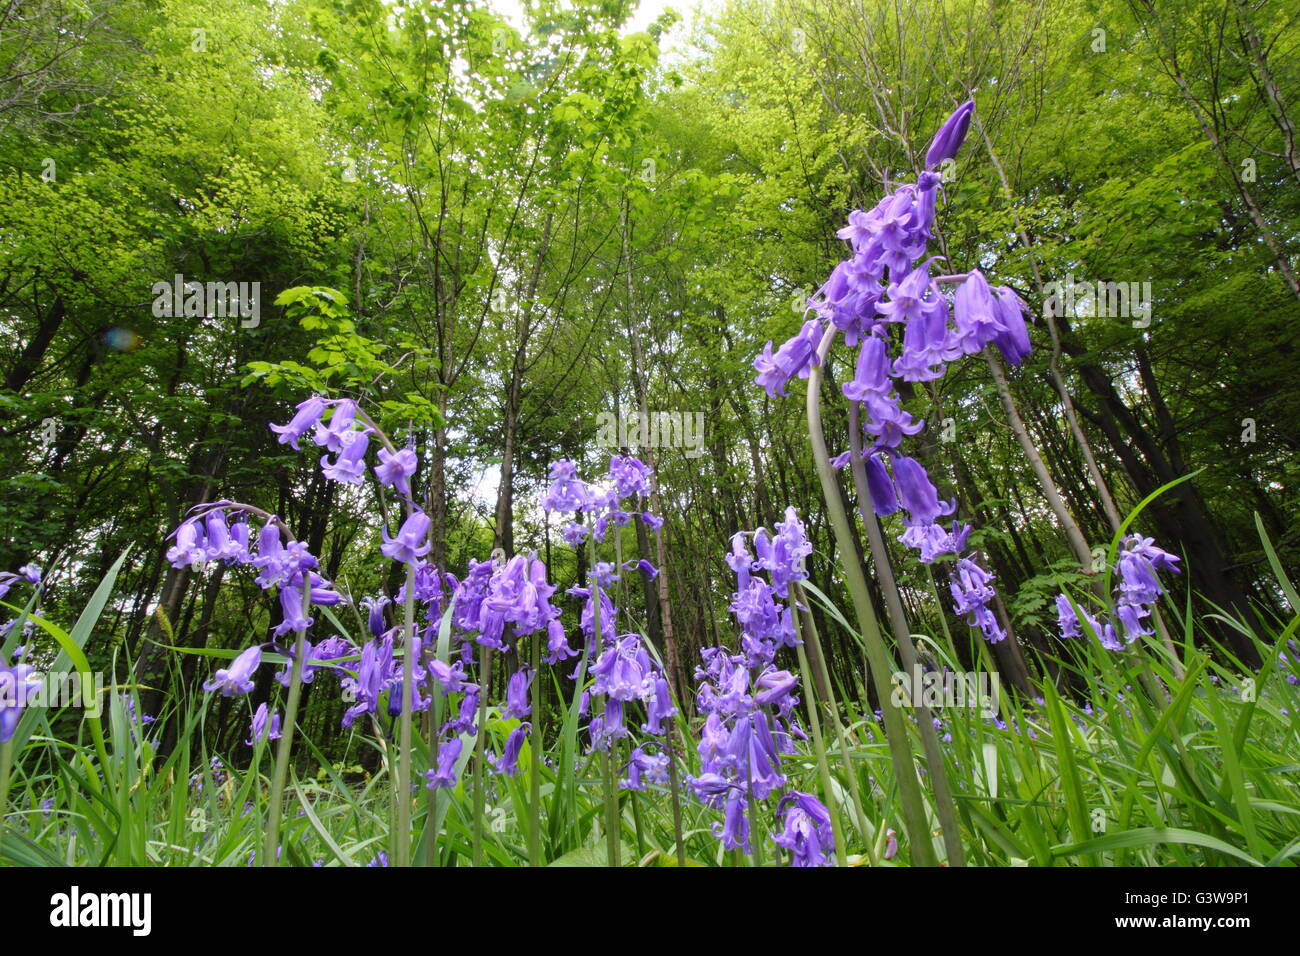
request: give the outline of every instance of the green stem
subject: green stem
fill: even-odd
[[[841,761],[848,783],[851,799],[854,806],[856,823],[865,845],[868,858],[872,866],[877,864],[860,789],[858,777],[852,761],[851,750],[838,710],[838,706],[832,690],[831,695],[825,703],[839,746]],[[802,617],[807,628],[807,635],[805,639],[813,651],[821,661],[825,660],[817,629],[802,588],[795,584],[796,601],[803,609]],[[831,687],[828,674],[823,679],[825,688]]]
[[[615,762],[618,751],[617,741],[610,741],[610,749],[605,752],[603,780],[607,859],[608,866],[615,868],[621,867],[620,854],[620,844],[621,826],[615,775]]]
[[[834,798],[834,793],[822,735],[815,692],[811,692],[808,707],[809,720],[813,735],[814,750],[821,782],[822,798],[830,816],[835,845],[835,854],[838,867],[847,866],[847,850],[837,802]],[[811,673],[804,644],[801,637],[796,649],[800,668],[805,673]],[[797,634],[801,631],[798,615],[792,615]]]
[[[305,630],[296,632],[295,648],[283,732],[278,744],[274,776],[270,795],[269,816],[263,851],[262,866],[278,867],[277,853],[284,792],[290,762],[298,709],[301,696],[303,661],[305,654]],[[304,608],[309,606],[310,581],[304,583]]]
[[[490,690],[490,672],[492,656],[490,647],[480,646],[479,657],[479,679],[480,677],[478,728],[475,757],[475,787],[473,833],[472,842],[472,862],[475,867],[482,867],[483,859],[482,838],[485,807],[485,776],[484,772],[487,711],[487,701]]]
[[[664,745],[667,753],[673,814],[675,847],[677,866],[681,867],[685,866],[684,834],[683,828],[679,778],[677,764],[675,738],[678,729],[675,718],[665,734]]]
[[[540,667],[540,633],[531,637],[531,644],[533,732],[530,748],[530,789],[529,854],[530,866],[541,867],[540,806],[540,794],[542,755],[541,750],[543,731]]]
[[[865,529],[888,616],[905,670],[910,674],[916,672],[918,660],[881,528],[871,503],[864,462],[862,458],[862,431],[860,425],[860,403],[851,401],[849,408],[851,471],[858,500],[858,509]],[[965,864],[957,817],[942,750],[929,708],[923,702],[913,702],[928,767],[930,780],[949,865],[959,867]]]
[[[870,674],[880,700],[887,741],[898,785],[904,820],[914,861],[921,865],[934,866],[937,862],[931,841],[922,791],[913,761],[905,723],[899,710],[887,705],[892,691],[891,678],[894,668],[880,630],[865,577],[858,561],[853,531],[842,502],[837,477],[827,452],[821,420],[820,395],[822,364],[814,364],[808,378],[807,409],[810,442],[832,529],[843,558],[841,563],[859,622]],[[823,364],[838,332],[832,325],[824,334],[818,353],[818,362]]]
[[[415,566],[412,562],[407,568],[404,608],[404,640],[402,708],[399,720],[399,736],[396,838],[393,842],[393,865],[397,867],[410,866],[411,818],[411,748],[413,709],[413,672],[416,663],[413,655],[415,640]]]
[[[0,744],[0,844],[2,844],[8,812],[8,798],[13,760],[13,743],[12,738]]]

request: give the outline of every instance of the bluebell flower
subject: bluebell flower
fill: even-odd
[[[793,866],[800,867],[831,866],[835,847],[833,829],[828,809],[813,795],[798,791],[791,791],[778,803],[778,813],[783,825],[782,832],[771,835],[774,842],[790,851]]]
[[[252,677],[260,664],[262,650],[260,645],[253,645],[242,652],[234,659],[229,668],[218,669],[212,678],[204,684],[204,690],[210,692],[220,689],[222,696],[233,696],[248,693],[254,688]]]

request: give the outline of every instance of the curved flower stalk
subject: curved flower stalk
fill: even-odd
[[[851,526],[842,508],[833,468],[851,464],[859,494],[879,517],[905,511],[906,527],[899,539],[929,563],[945,553],[957,556],[950,587],[956,613],[970,620],[992,644],[1007,636],[990,608],[992,576],[965,549],[969,528],[945,528],[938,520],[953,514],[953,503],[941,502],[923,466],[899,451],[902,441],[925,427],[901,407],[897,383],[930,381],[943,376],[949,363],[995,346],[1009,363],[1019,365],[1030,351],[1024,304],[1009,286],[992,287],[978,269],[962,274],[932,275],[935,258],[923,258],[931,238],[941,178],[934,169],[959,151],[975,107],[968,101],[945,122],[934,139],[916,183],[896,186],[870,212],[855,211],[838,234],[853,251],[807,303],[814,316],[774,354],[770,343],[755,361],[756,383],[777,396],[792,376],[808,377],[809,429],[833,529],[842,552],[854,554]],[[851,409],[851,449],[831,462],[826,452],[819,411],[820,368],[840,331],[858,350],[853,378],[841,387]],[[937,741],[928,720],[919,721],[950,864],[963,861],[955,814]],[[878,693],[883,700],[890,656],[879,640],[879,627],[859,568],[845,564]],[[916,775],[895,720],[885,718],[913,845],[927,859],[918,842],[926,831]],[[896,640],[905,660],[916,658],[883,541],[870,516],[863,515]]]

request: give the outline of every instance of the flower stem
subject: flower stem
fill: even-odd
[[[841,563],[853,602],[864,644],[870,676],[881,702],[887,740],[899,789],[904,819],[914,860],[921,865],[934,866],[937,862],[930,838],[923,795],[914,764],[905,724],[899,711],[887,705],[891,695],[891,675],[894,669],[880,630],[865,577],[859,563],[852,528],[842,502],[840,488],[828,455],[821,421],[820,394],[822,366],[838,331],[831,325],[824,334],[818,350],[818,363],[812,366],[808,380],[807,409],[810,441],[833,532],[843,557]]]
[[[8,811],[8,796],[13,760],[13,743],[12,738],[0,744],[0,843],[2,843]]]
[[[397,832],[393,847],[394,854],[393,865],[399,867],[410,866],[411,820],[411,746],[413,710],[413,686],[415,630],[415,564],[410,562],[407,567],[404,607],[404,640],[402,706],[399,722],[398,780],[397,785]]]
[[[277,750],[275,770],[270,794],[269,817],[263,851],[262,866],[278,866],[279,833],[284,791],[289,767],[298,709],[301,696],[303,661],[305,654],[305,630],[296,632],[295,648],[292,666],[289,693],[286,709],[284,729]],[[305,584],[304,608],[309,606],[310,579]]]
[[[835,843],[835,851],[837,866],[847,866],[847,850],[837,802],[835,797],[823,740],[816,693],[809,682],[810,697],[808,711],[819,775],[821,780],[822,798],[830,816]],[[792,617],[799,640],[796,649],[800,668],[804,673],[812,674],[802,637],[798,614]]]
[[[484,771],[487,710],[487,700],[490,689],[490,672],[492,660],[492,648],[480,645],[479,656],[479,671],[480,689],[475,761],[475,787],[473,832],[472,843],[472,862],[475,867],[482,866],[483,858],[482,839],[485,808],[485,775]]]
[[[541,633],[531,636],[531,664],[533,673],[532,702],[534,732],[530,747],[530,787],[529,854],[530,866],[541,867],[540,806],[540,789],[541,779],[543,724],[540,666],[540,649]]]
[[[876,857],[871,840],[857,774],[853,766],[850,747],[839,715],[837,703],[832,690],[830,696],[825,702],[840,750],[841,761],[848,783],[850,795],[854,806],[856,823],[864,842],[871,865],[876,865]],[[807,635],[805,639],[820,661],[824,662],[825,658],[815,623],[802,589],[795,584],[797,602],[803,610],[803,618],[807,628]],[[824,674],[823,662],[823,682],[828,691],[831,686],[829,676]]]
[[[607,861],[610,867],[617,868],[621,866],[620,855],[620,847],[621,825],[616,786],[615,762],[618,751],[617,741],[610,741],[610,749],[604,753],[604,772],[603,776],[604,788],[605,818]]]
[[[860,402],[852,401],[849,406],[851,467],[861,519],[866,531],[875,569],[890,623],[905,671],[915,673],[917,665],[917,656],[882,532],[871,502],[862,452],[862,431],[860,425]],[[929,709],[923,703],[914,702],[918,726],[921,736],[949,866],[964,866],[964,852],[960,838],[955,807],[946,771],[943,754]]]

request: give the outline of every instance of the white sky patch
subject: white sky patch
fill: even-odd
[[[674,40],[682,40],[688,33],[700,9],[707,13],[719,11],[725,0],[640,0],[624,31],[629,33],[643,31],[667,9],[673,8],[683,19],[669,31],[668,37]],[[522,30],[524,26],[523,7],[519,0],[488,0],[488,6],[503,16],[517,29]]]

